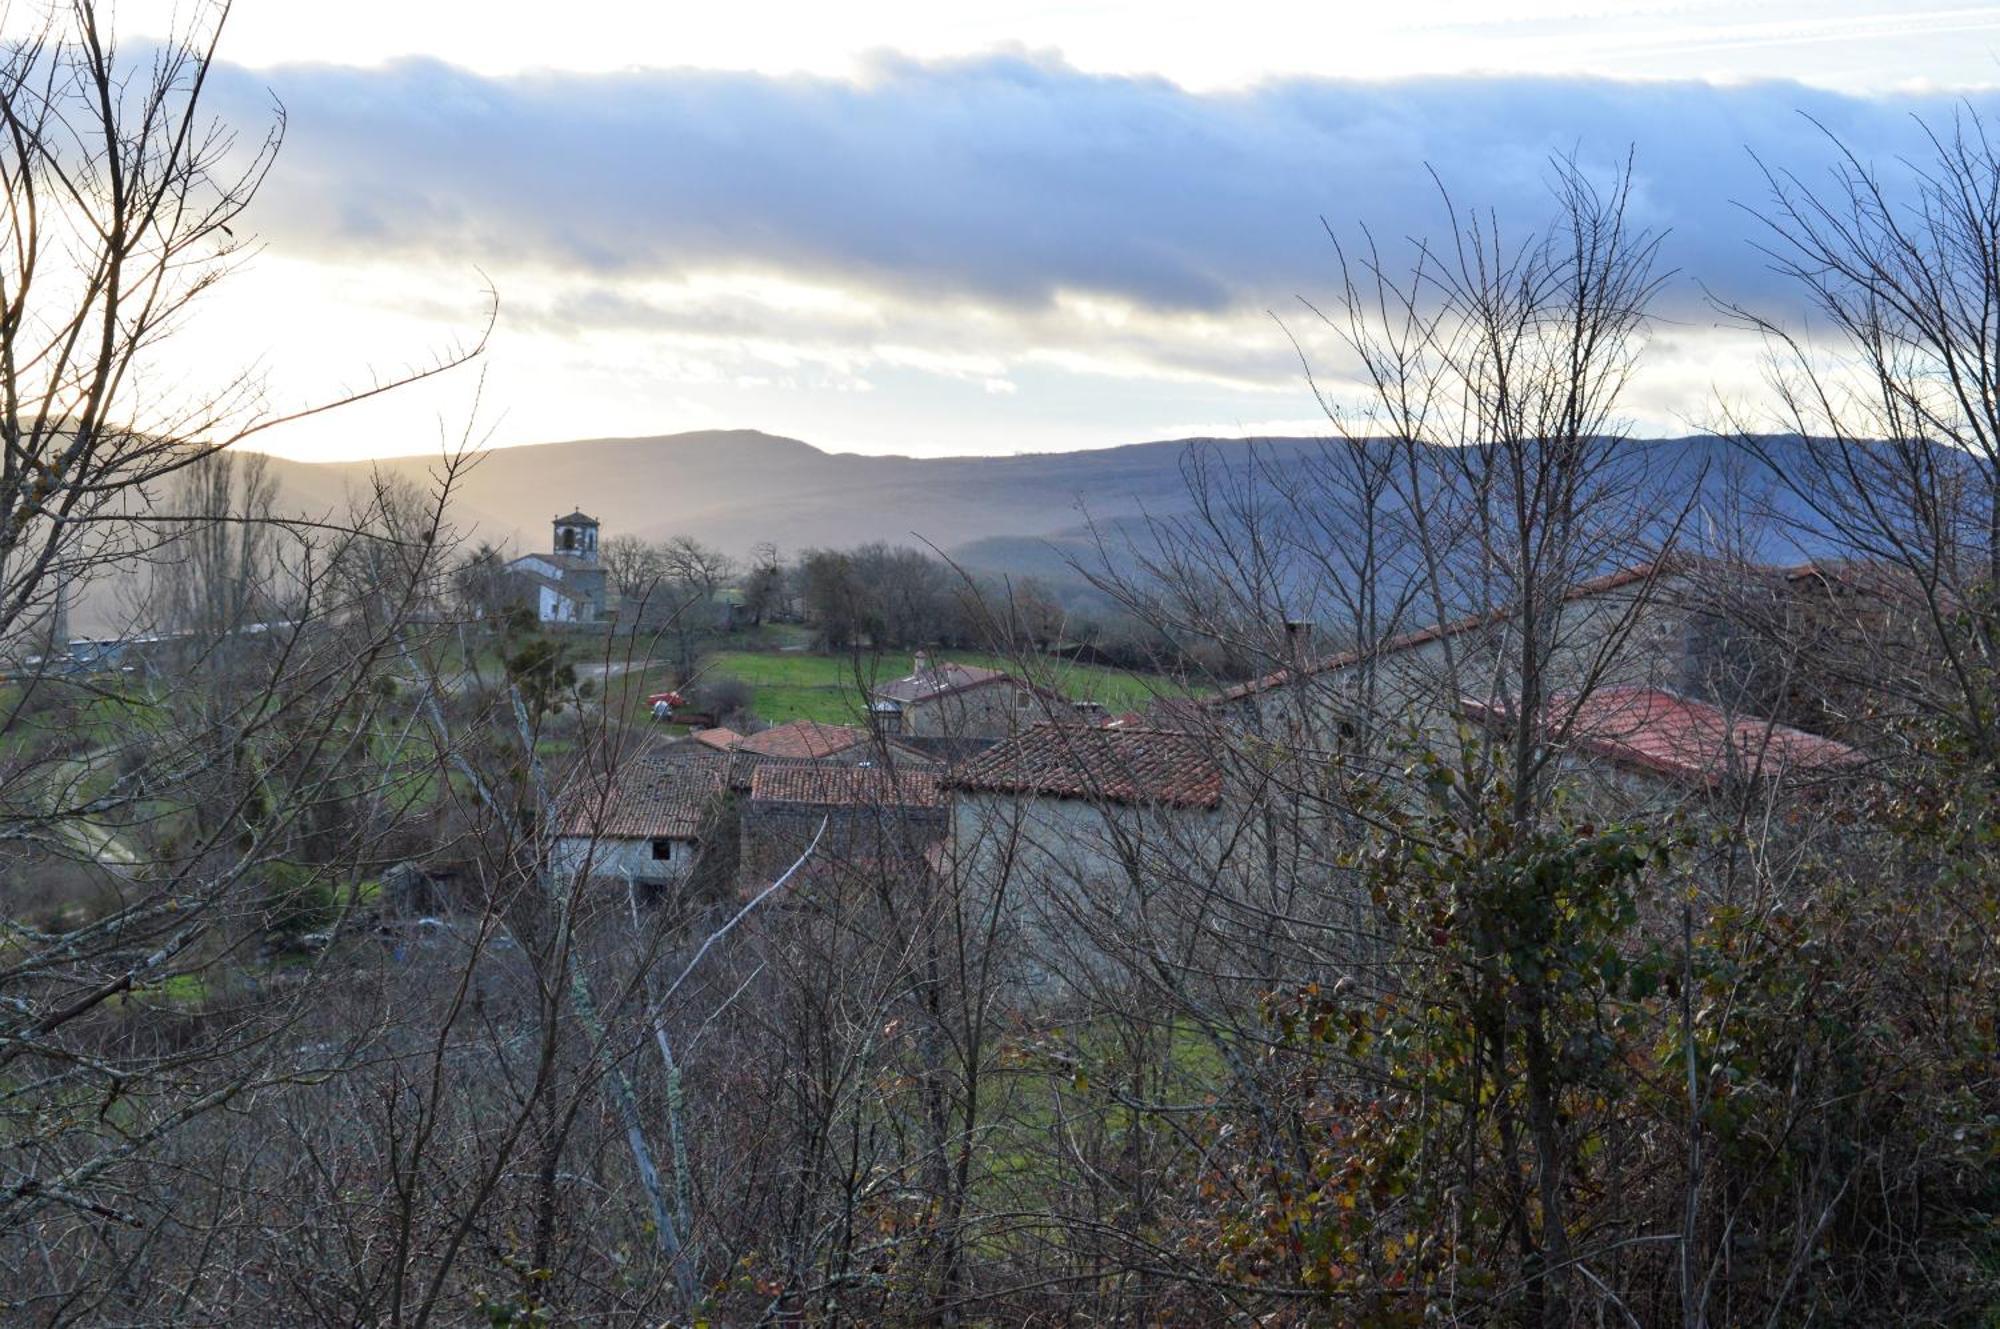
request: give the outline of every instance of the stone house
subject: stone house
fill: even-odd
[[[1466,616],[1327,654],[1313,655],[1222,691],[1209,703],[1213,713],[1270,736],[1303,734],[1330,744],[1352,739],[1357,731],[1410,719],[1424,729],[1450,722],[1462,697],[1495,695],[1508,655],[1518,644],[1518,620],[1512,612],[1502,610]],[[1567,590],[1555,607],[1549,635],[1556,645],[1548,672],[1558,686],[1576,686],[1587,677],[1603,683],[1660,685],[1686,691],[1697,662],[1690,644],[1690,616],[1679,598],[1669,593],[1667,569],[1649,563],[1585,581]]]
[[[849,755],[856,761],[865,760],[865,750],[871,742],[871,734],[860,727],[829,724],[810,720],[797,720],[736,738],[729,746],[730,750],[757,757],[797,761],[818,761]]]
[[[818,835],[818,843],[806,866],[810,875],[822,879],[841,876],[900,877],[928,871],[932,850],[950,834],[948,800],[936,771],[802,762],[777,762],[757,766],[740,809],[739,879],[745,892],[767,885],[794,863]]]
[[[568,802],[550,856],[550,870],[561,878],[583,873],[593,882],[620,883],[650,898],[688,882],[703,852],[726,793],[726,767],[722,763],[669,760],[649,754],[627,763],[604,785],[579,789]]]
[[[1551,692],[1574,694],[1608,688],[1643,688],[1752,715],[1773,715],[1773,669],[1765,643],[1788,592],[1783,570],[1678,558],[1624,569],[1572,585],[1552,605],[1546,631],[1545,680]],[[1518,613],[1504,609],[1462,617],[1329,654],[1318,654],[1222,691],[1206,707],[1216,720],[1270,736],[1332,748],[1408,731],[1443,736],[1455,728],[1467,698],[1504,705],[1521,637]]]
[[[915,655],[911,674],[872,689],[869,705],[871,723],[884,735],[929,738],[1005,738],[1039,721],[1065,718],[1074,712],[1069,703],[1050,690],[1017,679],[1003,671],[931,659],[922,651]]]
[[[1571,784],[1602,813],[1628,812],[1670,801],[1795,790],[1807,784],[1851,786],[1860,750],[1794,724],[1779,695],[1796,672],[1780,657],[1799,594],[1790,570],[1681,558],[1626,569],[1571,586],[1552,606],[1548,629],[1542,740]],[[1500,729],[1512,715],[1513,654],[1520,648],[1518,616],[1499,612],[1466,617],[1309,660],[1228,689],[1206,703],[1212,725],[1270,738],[1289,748],[1365,752],[1396,762],[1399,744],[1414,742],[1454,751],[1465,735]]]
[[[1100,971],[1106,951],[1144,935],[1145,901],[1194,881],[1213,885],[1234,870],[1234,856],[1247,842],[1233,834],[1244,810],[1226,798],[1223,765],[1206,739],[1180,732],[1041,723],[966,760],[946,777],[954,796],[948,870],[968,899],[995,903],[1019,956],[1018,979],[1038,990]]]

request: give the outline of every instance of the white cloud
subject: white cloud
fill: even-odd
[[[1890,162],[1914,140],[1911,113],[1948,117],[1956,103],[1931,96],[1857,97],[1775,82],[1739,86],[1565,78],[1271,81],[1247,90],[1198,94],[1158,79],[1091,75],[1052,60],[1018,55],[929,64],[881,57],[863,81],[688,70],[486,76],[432,62],[218,71],[220,103],[236,121],[256,120],[269,84],[287,104],[292,134],[257,217],[275,255],[243,281],[246,333],[276,325],[278,385],[306,396],[333,365],[400,363],[471,320],[486,273],[504,297],[488,400],[505,405],[502,441],[731,423],[839,433],[846,446],[944,451],[990,439],[1014,448],[1142,433],[1142,422],[1310,419],[1310,403],[1292,347],[1267,310],[1287,319],[1337,386],[1340,356],[1293,299],[1330,293],[1336,268],[1321,216],[1351,241],[1362,223],[1390,246],[1443,224],[1428,167],[1518,235],[1547,215],[1548,154],[1573,149],[1595,170],[1636,153],[1635,216],[1667,236],[1662,258],[1681,271],[1659,303],[1666,322],[1631,401],[1648,428],[1699,417],[1713,385],[1741,389],[1750,368],[1716,337],[1701,288],[1779,310],[1789,297],[1751,243],[1765,185],[1750,154],[1811,175],[1831,156],[1805,111],[1874,161]],[[350,434],[311,437],[294,449],[399,450]],[[297,326],[300,308],[335,310]]]

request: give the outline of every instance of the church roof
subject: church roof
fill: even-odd
[[[565,575],[603,572],[603,566],[593,559],[571,553],[559,552],[532,552],[509,561],[505,566],[510,570],[528,572],[532,570],[522,566],[532,562],[556,568]]]
[[[553,523],[561,525],[584,525],[597,526],[601,524],[594,518],[577,510],[567,515],[556,517]]]

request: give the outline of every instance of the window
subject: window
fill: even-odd
[[[1030,709],[1034,703],[1033,693],[1026,689],[1017,689],[1016,696],[1016,705],[1018,709]]]
[[[651,847],[652,858],[656,861],[671,861],[673,856],[673,841],[668,838],[654,838]]]

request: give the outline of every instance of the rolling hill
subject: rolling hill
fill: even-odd
[[[1170,515],[1189,510],[1189,457],[1245,459],[1252,444],[1234,440],[1181,439],[1078,452],[931,458],[830,453],[798,440],[747,429],[619,439],[590,439],[502,449],[478,458],[454,499],[454,524],[471,540],[488,540],[517,552],[546,547],[551,517],[578,507],[600,518],[606,537],[628,533],[652,540],[685,533],[740,557],[765,540],[789,554],[815,546],[843,547],[870,541],[936,547],[976,570],[1038,575],[1060,585],[1066,600],[1090,599],[1070,570],[1069,559],[1095,562],[1093,527],[1113,544],[1147,514]],[[412,456],[370,462],[316,463],[272,459],[283,511],[290,515],[340,514],[350,493],[366,489],[373,469],[432,487],[436,458]],[[1680,494],[1720,483],[1730,445],[1711,437],[1636,441],[1631,456],[1663,492]],[[1277,438],[1256,441],[1270,473],[1282,476],[1321,452],[1317,439]],[[107,628],[115,610],[104,587],[92,587],[77,606],[75,630]],[[1797,556],[1796,547],[1765,551],[1772,557]]]
[[[600,518],[606,536],[629,532],[651,540],[686,533],[739,556],[767,539],[786,551],[880,540],[961,552],[978,565],[1048,573],[1062,566],[1058,550],[1084,547],[1090,521],[1115,528],[1147,513],[1176,513],[1189,508],[1187,462],[1192,446],[1222,458],[1243,457],[1250,443],[1185,438],[1078,452],[934,458],[828,453],[799,440],[739,429],[644,438],[581,440],[496,450],[478,461],[456,499],[458,525],[473,536],[525,549],[543,547],[551,517],[578,507]],[[286,506],[307,512],[336,508],[347,488],[366,484],[371,465],[428,485],[435,459],[409,456],[370,463],[276,463]],[[1698,437],[1632,443],[1662,488],[1683,493],[1699,474],[1719,475],[1727,443]],[[1278,472],[1319,453],[1316,439],[1276,438],[1255,443]]]
[[[539,548],[554,515],[579,507],[603,521],[605,534],[630,533],[653,539],[684,533],[738,554],[767,539],[787,550],[879,540],[953,548],[984,539],[1040,536],[1075,529],[1086,511],[1114,518],[1186,503],[1180,468],[1185,442],[1158,442],[1086,452],[930,459],[827,453],[801,441],[745,430],[690,433],[650,438],[581,440],[498,450],[481,458],[467,479],[456,503],[461,526],[481,538]],[[346,488],[366,483],[371,465],[427,483],[435,460],[411,456],[372,463],[276,463],[287,506],[307,510],[337,506]],[[1271,446],[1291,451],[1309,444],[1279,439]]]

